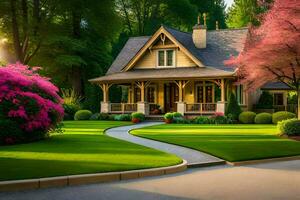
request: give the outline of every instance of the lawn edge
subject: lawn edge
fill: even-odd
[[[282,156],[265,158],[257,159],[253,159],[238,161],[227,161],[226,159],[210,153],[211,152],[204,151],[194,148],[182,145],[169,142],[161,141],[156,139],[150,138],[143,136],[131,133],[131,131],[138,130],[142,128],[137,128],[135,129],[131,129],[129,132],[129,134],[142,138],[151,140],[165,143],[179,146],[192,149],[200,152],[205,153],[220,159],[224,160],[226,164],[233,166],[249,165],[254,164],[264,163],[281,161],[298,160],[300,160],[300,156],[299,154],[290,156]],[[292,140],[289,138],[285,138],[283,139],[288,139]]]
[[[238,161],[234,162],[226,161],[226,163],[232,166],[237,166],[250,165],[266,163],[276,162],[281,161],[285,161],[300,160],[300,155],[297,155],[293,156],[287,156],[271,158],[260,159],[254,160]]]
[[[148,169],[134,170],[115,172],[102,173],[86,174],[74,175],[64,176],[60,176],[48,178],[44,178],[32,179],[21,180],[1,181],[0,184],[0,192],[18,191],[36,189],[67,186],[87,184],[98,183],[102,183],[116,181],[120,181],[124,180],[141,178],[145,177],[156,176],[171,174],[181,172],[187,169],[187,161],[183,160],[183,162],[177,165],[164,167],[152,168]]]

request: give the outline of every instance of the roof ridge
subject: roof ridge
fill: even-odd
[[[129,39],[136,38],[148,38],[153,36],[132,36],[130,37],[129,38]]]

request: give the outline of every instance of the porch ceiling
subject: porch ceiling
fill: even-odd
[[[105,83],[109,82],[114,83],[124,83],[130,81],[153,80],[173,80],[175,79],[180,80],[202,79],[206,78],[208,79],[231,78],[233,78],[235,73],[217,69],[209,67],[202,68],[196,67],[176,67],[178,68],[158,69],[157,68],[151,69],[139,69],[116,73],[88,80],[93,83]]]

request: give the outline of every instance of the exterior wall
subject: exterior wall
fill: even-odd
[[[190,103],[194,103],[195,99],[195,90],[194,81],[190,81],[192,82],[189,82],[186,86],[184,90],[184,102],[189,104]]]

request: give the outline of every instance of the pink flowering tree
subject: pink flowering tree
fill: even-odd
[[[298,93],[298,118],[300,118],[300,35],[300,0],[275,0],[269,12],[262,16],[262,23],[260,27],[256,28],[250,28],[244,51],[237,57],[233,57],[225,63],[237,67],[237,73],[239,78],[239,82],[246,85],[248,89],[255,89],[270,81],[279,81],[288,85]]]
[[[58,88],[51,83],[48,78],[40,76],[37,72],[40,68],[36,67],[31,68],[28,66],[18,63],[14,64],[11,64],[4,67],[0,67],[0,121],[4,121],[15,122],[22,133],[22,140],[32,140],[39,139],[46,135],[48,131],[55,128],[61,121],[63,118],[64,112],[62,106],[62,100],[57,93],[58,93]],[[6,126],[6,130],[0,130],[0,132],[9,132],[9,127]],[[9,138],[9,135],[5,136]],[[6,138],[2,138],[2,140]]]

